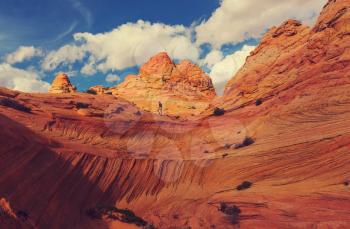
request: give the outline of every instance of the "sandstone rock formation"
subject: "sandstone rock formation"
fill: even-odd
[[[261,44],[247,60],[246,64],[227,86],[224,97],[216,100],[214,105],[225,108],[225,114],[216,117],[210,113],[188,121],[142,111],[125,99],[112,96],[98,96],[85,93],[73,93],[60,96],[53,94],[29,94],[0,89],[0,99],[14,101],[0,104],[0,198],[11,204],[12,213],[21,210],[28,212],[31,228],[136,228],[133,224],[123,225],[116,219],[95,215],[87,210],[102,207],[109,209],[128,209],[157,228],[248,228],[350,228],[350,197],[349,192],[350,176],[350,136],[349,13],[350,0],[331,0],[324,9],[315,27],[308,28],[293,20],[289,21],[267,33]],[[131,76],[117,92],[126,95],[127,82],[139,89],[149,81],[155,82],[156,89],[148,89],[149,93],[162,92],[161,96],[171,95],[170,90],[179,91],[172,77],[174,69],[193,69],[188,62],[176,66],[164,55],[160,55],[161,61],[146,64],[139,76]],[[5,219],[7,223],[23,228],[12,214],[0,215],[0,224]],[[160,76],[164,78],[171,89],[164,89]],[[18,109],[14,104],[23,104],[32,110]],[[184,94],[191,95],[190,90],[185,89]],[[249,187],[239,188],[248,183]]]
[[[145,64],[140,68],[140,74],[136,76],[132,75],[128,76],[123,83],[109,90],[118,97],[121,97],[134,103],[142,109],[157,113],[159,100],[164,104],[164,113],[172,115],[183,115],[198,114],[202,112],[214,98],[216,94],[210,78],[196,65],[188,61],[182,61],[179,65],[174,64],[166,53],[159,53],[153,57]]]
[[[263,38],[260,44],[254,52],[249,56],[245,65],[231,81],[227,84],[224,95],[224,106],[228,108],[233,108],[241,106],[245,104],[254,103],[257,99],[268,100],[280,95],[285,91],[289,89],[289,95],[290,99],[296,96],[300,96],[305,88],[314,84],[323,82],[319,89],[327,89],[329,82],[346,83],[349,79],[348,71],[350,58],[349,49],[350,39],[349,34],[350,30],[349,25],[349,1],[342,1],[330,1],[325,7],[314,28],[309,28],[294,20],[290,20],[284,23],[279,28],[272,28]],[[315,97],[322,95],[314,94]]]
[[[76,87],[72,85],[68,77],[65,73],[59,73],[55,78],[53,82],[49,91],[51,93],[72,93],[76,92]]]
[[[107,90],[109,89],[101,85],[97,85],[97,86],[90,87],[87,92],[91,94],[101,95],[106,94]]]

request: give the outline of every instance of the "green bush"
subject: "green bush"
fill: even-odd
[[[76,104],[76,108],[79,109],[84,109],[89,108],[89,104],[80,102],[77,102]]]
[[[233,224],[238,224],[239,222],[239,217],[241,213],[241,209],[235,205],[233,205],[229,206],[228,204],[221,202],[223,203],[220,203],[219,211],[220,211],[229,216],[230,218],[230,222]]]
[[[235,145],[235,149],[237,149],[249,146],[250,145],[254,144],[255,141],[250,137],[246,137],[243,141],[242,143]]]
[[[243,190],[249,189],[252,185],[252,182],[248,181],[244,181],[244,182],[236,187],[236,189],[240,191]]]
[[[96,95],[97,94],[95,90],[94,90],[89,89],[85,92],[89,94]]]
[[[124,108],[120,107],[118,107],[115,112],[117,114],[119,114],[123,112],[124,110]]]
[[[29,216],[27,212],[21,210],[16,213],[17,217],[23,221],[26,221],[27,220]]]
[[[106,218],[119,221],[130,224],[134,224],[137,226],[150,229],[155,229],[153,225],[147,222],[140,217],[136,216],[135,213],[128,209],[120,209],[113,206],[107,206],[103,207],[98,207],[86,210],[86,215],[93,220]]]
[[[262,99],[257,99],[255,103],[256,106],[258,106],[262,105],[263,101]]]
[[[214,116],[221,116],[225,114],[225,110],[222,108],[215,108],[213,112]]]

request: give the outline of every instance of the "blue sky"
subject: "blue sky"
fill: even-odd
[[[79,90],[85,90],[91,86],[99,84],[111,86],[121,82],[126,75],[137,73],[138,67],[159,51],[167,51],[173,59],[189,59],[199,65],[208,72],[221,91],[223,85],[241,66],[249,53],[258,43],[263,33],[273,25],[277,25],[289,18],[299,19],[306,23],[312,24],[326,0],[311,0],[307,1],[295,0],[286,1],[270,0],[263,6],[259,0],[247,0],[243,2],[238,0],[146,0],[54,0],[0,0],[0,86],[29,91],[45,91],[56,73],[61,71],[68,72],[73,83],[77,85]],[[106,79],[116,79],[120,77],[120,81],[111,81]]]
[[[22,0],[0,0],[0,34],[5,37],[0,44],[2,53],[8,51],[13,51],[20,45],[28,45],[41,46],[47,48],[56,48],[64,43],[72,40],[72,34],[76,32],[86,32],[97,33],[106,32],[111,30],[119,25],[129,22],[135,22],[140,19],[153,22],[160,22],[171,25],[180,24],[190,26],[194,21],[209,17],[212,12],[219,6],[219,0],[181,0],[173,1],[155,0],[151,1],[141,0],[130,0],[126,1],[116,0],[83,0],[79,1],[73,0],[36,0],[32,1]]]

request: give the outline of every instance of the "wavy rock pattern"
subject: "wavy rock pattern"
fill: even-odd
[[[314,29],[308,28],[295,21],[289,21],[269,32],[238,74],[228,85],[224,97],[212,106],[222,106],[226,111],[224,115],[217,117],[210,114],[194,117],[189,120],[185,117],[159,116],[140,109],[126,100],[109,95],[93,95],[81,93],[67,94],[27,94],[0,88],[0,99],[10,99],[29,108],[32,112],[25,112],[10,106],[0,105],[0,197],[10,203],[12,212],[24,211],[28,213],[28,220],[22,222],[14,217],[0,213],[0,222],[6,222],[9,227],[22,225],[34,228],[128,228],[112,220],[92,220],[86,214],[85,210],[99,206],[114,206],[131,209],[138,215],[160,228],[348,228],[350,224],[349,165],[350,130],[349,53],[349,23],[348,0],[329,1]],[[217,210],[222,202],[237,206],[241,211],[238,218],[238,225],[233,225],[230,217]],[[253,139],[254,144],[236,149],[235,145],[242,143],[247,136]],[[244,191],[235,188],[246,180],[253,185]]]

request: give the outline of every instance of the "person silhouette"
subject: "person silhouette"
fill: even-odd
[[[159,115],[162,115],[163,113],[163,105],[159,100],[158,107],[158,111]]]

